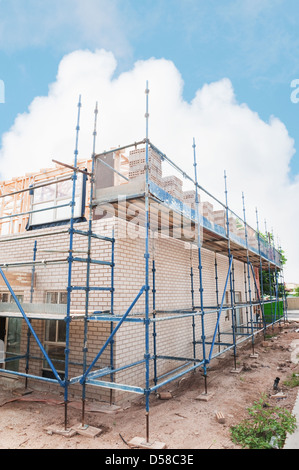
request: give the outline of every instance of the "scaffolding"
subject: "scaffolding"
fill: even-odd
[[[4,368],[0,371],[25,378],[26,388],[29,379],[38,380],[58,385],[64,390],[64,425],[67,430],[69,390],[72,385],[79,384],[82,389],[82,425],[85,425],[86,386],[92,386],[110,390],[110,405],[113,401],[113,391],[130,392],[145,397],[145,442],[150,442],[149,429],[150,395],[171,382],[199,369],[203,372],[205,394],[208,389],[207,371],[212,360],[228,351],[233,350],[234,365],[236,369],[237,348],[240,343],[251,340],[253,353],[256,335],[287,318],[287,313],[285,292],[281,293],[279,277],[283,275],[280,253],[273,245],[271,236],[268,242],[261,236],[257,209],[256,214],[257,229],[253,230],[246,222],[245,199],[243,194],[243,217],[238,216],[228,206],[227,176],[224,172],[224,204],[198,184],[196,145],[193,139],[193,156],[194,178],[188,175],[149,141],[149,88],[146,84],[146,136],[144,140],[96,155],[97,120],[98,106],[95,110],[91,166],[87,169],[80,168],[78,164],[81,99],[79,100],[76,133],[76,141],[73,166],[58,162],[61,167],[71,169],[72,193],[71,200],[65,205],[70,207],[69,227],[57,228],[45,233],[33,232],[12,237],[4,236],[0,237],[0,244],[11,241],[16,244],[23,240],[33,240],[34,244],[32,260],[0,263],[0,275],[14,302],[1,308],[1,316],[22,316],[28,328],[26,354],[8,358],[4,362],[22,359],[26,362],[25,372],[11,371]],[[128,200],[138,210],[144,225],[144,283],[137,287],[138,292],[122,315],[115,314],[115,234],[111,231],[111,236],[95,233],[93,227],[95,208],[101,207],[106,211],[117,209],[114,214],[127,221],[126,204]],[[157,272],[155,249],[150,247],[151,231],[163,232],[163,224],[160,217],[158,226],[152,227],[156,203],[162,211],[170,210],[171,231],[179,230],[181,240],[195,247],[198,275],[199,279],[195,282],[196,269],[193,265],[193,247],[190,251],[190,284],[187,289],[190,293],[191,305],[185,308],[166,310],[156,310]],[[45,305],[33,303],[35,272],[37,266],[67,265],[67,305]],[[169,165],[194,187],[195,197],[193,208],[170,195],[151,179],[149,151],[154,151],[162,161]],[[160,323],[179,319],[189,320],[192,338],[192,357],[184,357],[168,354],[159,354],[157,339],[157,328]],[[47,319],[64,320],[66,329],[64,371],[62,378],[32,325],[32,320],[43,320]],[[117,333],[126,322],[140,325],[144,330],[144,355],[127,364],[115,368],[114,346]],[[131,148],[136,149],[141,146],[145,152],[144,178],[141,185],[130,185],[128,175],[124,168],[113,168],[105,160],[105,156]],[[77,174],[82,173],[89,178],[90,186],[88,218],[88,229],[84,231],[77,228],[75,213]],[[74,377],[70,376],[70,323],[79,320],[84,322],[83,359],[78,365],[82,368],[82,373]],[[6,270],[23,266],[31,267],[31,301],[27,305],[21,302],[12,286],[11,276]],[[202,257],[203,248],[214,252],[214,269],[216,305],[205,305],[203,295],[204,287]],[[54,237],[64,233],[69,239],[68,251],[54,250],[60,257],[37,261],[37,242],[40,237]],[[110,327],[108,337],[90,363],[87,358],[88,346],[86,341],[90,322],[107,322]],[[120,200],[115,189],[96,191],[95,176],[97,163],[106,167],[115,174],[125,196]],[[212,224],[200,211],[199,190],[216,202],[224,213],[223,224]],[[43,377],[29,373],[30,360],[37,359],[31,355],[31,338],[33,336],[54,377]],[[141,365],[144,371],[144,386],[119,383],[115,380],[116,374]],[[91,286],[91,269],[92,265],[103,266],[110,270],[110,286]],[[236,297],[234,268],[236,259],[244,264],[245,300],[240,302]],[[110,310],[90,309],[90,292],[107,292],[110,298]],[[91,241],[109,244],[110,260],[93,259]],[[224,254],[229,261],[223,291],[219,286],[217,254]],[[73,263],[83,263],[86,267],[85,285],[73,285]],[[78,310],[72,308],[72,295],[80,290],[85,294],[84,309]],[[74,236],[86,238],[88,250],[83,253],[75,249]],[[262,273],[265,269],[269,272],[270,298],[265,298]],[[158,367],[159,361],[169,361],[175,364],[170,370],[159,374]],[[235,234],[232,228],[232,215],[245,234],[243,240]],[[227,312],[231,313],[231,326],[221,331],[221,319]],[[1,193],[2,198],[34,190],[33,185],[12,192]],[[109,366],[103,367],[98,366],[103,354],[109,349]],[[140,314],[131,313],[143,297],[145,310]],[[237,321],[238,309],[246,309],[246,320],[241,324]],[[213,319],[213,334],[206,337],[206,322]],[[21,211],[9,217],[26,216],[36,211]],[[196,301],[196,282],[199,287],[199,306]],[[60,177],[45,184],[58,184]],[[270,280],[274,272],[275,286]],[[151,366],[153,370],[153,378],[149,377]],[[199,323],[201,336],[197,336]]]

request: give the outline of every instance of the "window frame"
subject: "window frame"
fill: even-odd
[[[44,327],[44,343],[45,349],[48,355],[48,347],[53,346],[59,348],[64,348],[65,350],[66,344],[66,337],[64,341],[59,341],[59,326],[61,321],[65,323],[64,319],[59,320],[55,319],[56,320],[46,319]],[[62,296],[67,295],[67,291],[58,291],[55,290],[51,291],[47,291],[45,295],[45,304],[54,303],[48,301],[48,297],[52,294],[57,294],[57,302],[54,304],[65,304],[66,302],[62,302]],[[55,321],[55,341],[47,339],[47,330],[48,322],[52,322]],[[52,371],[46,359],[43,359],[42,372],[43,370],[43,376],[53,377]],[[64,369],[59,369],[59,367],[56,369],[60,376],[64,374]],[[59,359],[51,358],[49,354],[49,356],[52,362],[63,361],[65,359]],[[57,363],[60,364],[60,362]]]

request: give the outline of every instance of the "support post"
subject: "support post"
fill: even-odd
[[[149,220],[149,134],[148,130],[149,118],[149,93],[148,82],[147,80],[145,93],[146,95],[146,112],[145,116],[146,120],[146,133],[145,168],[146,166],[145,175],[145,255],[144,253],[145,261],[145,390],[146,412],[146,442],[149,443],[149,397],[150,393],[149,372],[149,362],[150,358],[149,347],[149,291],[150,288],[149,283],[149,260],[150,256],[149,251],[149,229],[150,225]]]
[[[250,262],[249,258],[248,241],[247,225],[246,220],[245,202],[244,193],[242,193],[243,207],[244,220],[245,234],[246,247],[247,267],[248,287],[249,300],[250,306],[250,321],[251,325],[252,343],[252,352],[254,355],[254,341],[253,320],[252,299],[251,291],[250,272]]]
[[[30,303],[34,302],[33,301],[34,287],[35,269],[35,265],[37,249],[37,241],[34,242],[33,255],[33,262],[31,280],[30,299]],[[31,333],[29,327],[27,333],[27,341],[26,360],[26,364],[25,371],[26,375],[25,382],[25,389],[29,388],[28,387],[28,377],[27,377],[29,370],[30,347],[30,343]]]
[[[74,211],[75,203],[76,187],[77,173],[74,169],[73,178],[72,196],[71,209],[71,213],[69,235],[69,246],[68,269],[68,276],[67,299],[67,312],[65,320],[66,322],[66,335],[65,358],[65,387],[64,398],[65,418],[64,423],[66,431],[67,429],[67,422],[68,418],[67,414],[69,378],[69,353],[70,333],[69,335],[70,325],[71,296],[72,284],[72,275],[73,253],[74,225]],[[78,152],[78,145],[80,126],[81,102],[81,97],[80,95],[78,105],[78,110],[76,132],[76,139],[74,155],[74,167],[77,168]]]
[[[194,311],[195,304],[194,301],[194,283],[193,264],[192,250],[193,250],[191,243],[190,245],[190,268],[191,288],[191,295],[192,307],[192,311]],[[193,314],[192,319],[192,324],[193,344],[193,356],[195,360],[196,358],[196,341],[195,322],[195,318]],[[194,365],[196,364],[194,361]]]
[[[235,319],[235,312],[234,297],[233,286],[232,271],[230,270],[229,278],[230,282],[230,292],[232,312],[232,322],[233,345],[234,366],[236,370],[236,342]],[[233,257],[231,251],[230,243],[229,220],[228,198],[227,183],[227,178],[225,170],[224,173],[225,190],[226,210],[226,219],[227,233],[228,249],[228,253],[229,263],[233,262]]]
[[[271,245],[270,244],[271,237],[267,230],[266,219],[265,222],[265,233],[268,238],[268,270],[269,288],[270,296],[271,314],[271,318],[272,330],[274,329],[273,322],[273,314],[272,295],[272,282],[271,278],[270,259],[270,254],[269,249]]]
[[[256,219],[257,227],[258,241],[258,245],[260,264],[260,283],[261,299],[262,303],[261,307],[261,311],[264,325],[263,332],[264,338],[265,340],[266,329],[266,325],[264,311],[264,296],[263,277],[262,259],[261,256],[261,244],[260,237],[259,224],[258,211],[256,207]]]
[[[96,104],[94,115],[93,147],[92,156],[92,167],[90,177],[90,189],[89,212],[88,230],[87,251],[87,257],[86,278],[85,301],[84,329],[83,359],[83,374],[85,373],[87,365],[87,358],[88,346],[87,342],[88,326],[89,297],[90,293],[90,278],[91,256],[91,242],[92,224],[93,216],[92,212],[93,208],[92,204],[93,198],[94,179],[95,163],[95,150],[97,131],[97,127],[98,105]],[[86,385],[85,380],[82,386],[82,427],[85,423],[85,409],[86,389]]]
[[[156,315],[156,273],[155,254],[154,256],[155,251],[153,248],[152,274],[152,280],[153,308],[153,318],[155,321]],[[154,374],[154,381],[155,387],[157,384],[157,356],[156,339],[157,335],[156,328],[156,323],[154,320],[153,325],[153,352]]]
[[[113,228],[112,237],[113,239],[111,245],[111,264],[112,262],[111,271],[111,300],[110,304],[111,308],[111,315],[114,315],[114,275],[115,253],[115,232]],[[112,371],[114,368],[114,338],[111,342],[110,347],[110,367]],[[112,405],[113,399],[113,390],[111,387],[110,392],[110,406]],[[113,331],[113,322],[111,322],[110,325],[110,335]],[[111,373],[110,378],[112,383],[113,381],[114,383],[114,373]]]
[[[215,253],[215,260],[214,264],[215,270],[215,284],[216,296],[216,300],[217,310],[219,311],[219,295],[218,276],[218,268],[217,257],[217,253]],[[218,325],[218,342],[220,343],[221,338],[220,329],[220,325]],[[220,352],[220,344],[218,347],[218,352]]]
[[[199,284],[201,316],[202,343],[203,365],[205,391],[207,395],[207,365],[206,352],[205,329],[205,315],[203,301],[203,279],[202,270],[201,247],[200,221],[199,210],[198,183],[197,171],[196,150],[195,139],[193,139],[193,150],[194,162],[193,164],[194,168],[195,190],[196,219],[197,225],[197,238],[198,260],[199,280]]]

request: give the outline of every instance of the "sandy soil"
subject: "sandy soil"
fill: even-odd
[[[246,409],[264,394],[268,396],[271,403],[292,410],[298,393],[298,388],[289,388],[282,383],[294,373],[299,373],[299,340],[298,323],[292,322],[274,330],[269,329],[267,333],[276,335],[267,340],[267,346],[262,335],[255,339],[255,353],[258,357],[250,357],[252,352],[251,343],[238,347],[237,368],[242,368],[241,372],[233,374],[234,364],[232,353],[228,352],[224,358],[214,360],[208,371],[208,401],[197,400],[204,391],[203,373],[198,371],[170,385],[165,391],[171,391],[172,398],[164,400],[155,395],[151,396],[150,416],[150,441],[163,441],[169,449],[239,449],[230,439],[230,426],[237,424],[247,415]],[[48,426],[53,425],[58,430],[63,430],[64,410],[62,394],[52,395],[31,389],[31,393],[24,395],[20,389],[6,390],[0,387],[0,449],[128,449],[128,442],[136,436],[145,437],[145,411],[143,399],[127,408],[111,413],[104,413],[97,410],[86,412],[86,424],[101,429],[102,433],[96,437],[89,437],[78,434],[68,437],[45,431]],[[81,403],[72,399],[69,406],[69,427],[80,424],[81,414]],[[280,378],[279,386],[286,398],[274,398],[273,384],[276,377]],[[219,423],[217,417],[224,416],[225,423]],[[97,406],[91,402],[89,406]]]

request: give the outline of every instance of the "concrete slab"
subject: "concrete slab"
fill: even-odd
[[[288,396],[282,392],[279,392],[273,395],[271,395],[271,398],[275,398],[280,399],[285,398]]]
[[[134,437],[131,441],[127,442],[130,447],[137,447],[143,449],[164,449],[166,448],[166,444],[162,442],[158,441],[150,442],[146,442],[144,438],[138,437]]]
[[[243,369],[243,367],[239,368],[233,369],[229,372],[237,374],[241,373],[241,372]]]
[[[208,401],[212,398],[214,394],[212,393],[207,393],[203,392],[203,393],[195,398],[196,400],[203,401]]]
[[[24,387],[22,382],[17,379],[18,378],[13,378],[1,376],[0,379],[0,387],[4,390],[9,390],[14,391],[12,390],[20,389]]]
[[[117,413],[123,409],[120,406],[114,405],[99,404],[95,403],[90,403],[92,404],[87,404],[86,409],[86,411],[92,412],[96,412],[106,414],[113,414]]]
[[[93,426],[79,424],[79,425],[72,426],[72,428],[71,429],[77,433],[83,436],[91,438],[94,438],[98,436],[102,433],[102,430],[98,428],[92,427]]]
[[[46,428],[45,429],[46,433],[51,435],[54,434],[58,434],[69,438],[74,436],[77,432],[74,430],[70,428],[65,430],[64,428],[60,428],[56,426],[58,425],[52,425]]]

